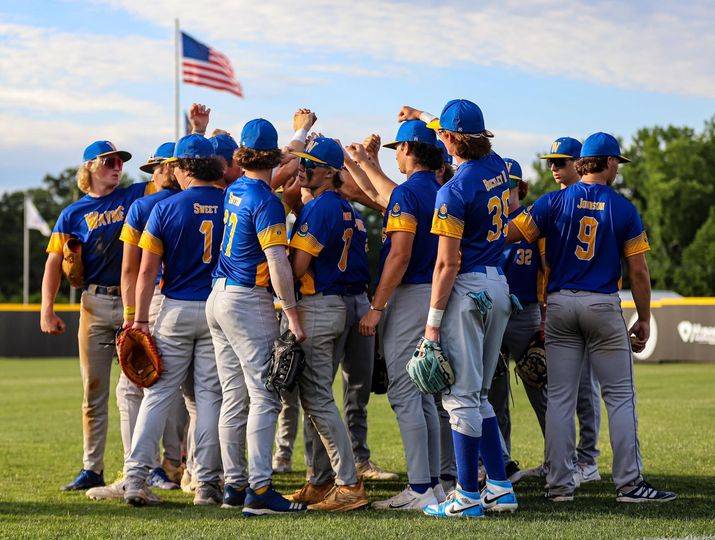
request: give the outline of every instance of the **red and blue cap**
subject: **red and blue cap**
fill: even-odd
[[[613,157],[618,158],[621,163],[627,163],[632,161],[621,154],[620,146],[616,138],[609,134],[602,132],[597,132],[586,138],[581,149],[580,158],[593,157]]]
[[[278,149],[278,135],[274,126],[268,121],[259,117],[246,123],[241,133],[240,140],[240,145],[244,147],[256,150],[273,150]]]
[[[344,154],[342,149],[338,143],[333,139],[324,137],[317,137],[308,142],[303,152],[291,152],[296,156],[307,159],[322,165],[327,165],[335,169],[342,169],[344,162]]]
[[[92,142],[84,151],[83,156],[83,161],[86,162],[93,160],[96,158],[111,155],[116,155],[124,162],[129,161],[132,157],[129,152],[117,150],[114,144],[109,141],[103,140]]]
[[[492,133],[486,129],[483,114],[479,106],[468,100],[460,99],[456,99],[448,102],[444,107],[439,118],[433,120],[427,124],[428,128],[436,130],[445,130],[460,133],[489,137],[493,137]]]
[[[228,163],[232,160],[234,153],[238,147],[238,145],[234,139],[230,135],[222,133],[208,139],[211,143],[217,156],[224,158]]]
[[[214,148],[210,141],[201,135],[195,134],[190,134],[179,139],[175,146],[174,152],[172,157],[166,160],[166,162],[175,161],[179,159],[198,159],[215,157],[215,153]]]
[[[399,128],[396,137],[394,141],[384,144],[383,147],[387,148],[394,149],[400,144],[404,142],[420,142],[428,144],[435,145],[437,140],[434,130],[427,128],[427,124],[420,120],[410,120],[402,123]]]
[[[551,152],[540,157],[540,159],[556,159],[560,158],[569,159],[578,159],[581,155],[582,144],[578,140],[570,137],[560,137],[553,142],[551,146]]]
[[[168,159],[173,157],[175,146],[175,142],[168,142],[161,144],[149,158],[146,163],[140,166],[139,169],[145,173],[152,174],[155,166],[162,163]]]

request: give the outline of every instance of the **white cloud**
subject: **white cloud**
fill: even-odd
[[[455,1],[442,3],[386,2],[380,0],[346,1],[316,0],[299,5],[285,0],[257,3],[252,0],[236,0],[217,9],[211,3],[194,0],[105,0],[107,4],[153,22],[169,24],[175,15],[190,23],[191,30],[212,39],[281,46],[300,51],[347,52],[370,58],[372,63],[386,61],[407,64],[508,66],[549,75],[562,75],[610,86],[715,98],[715,57],[708,52],[715,50],[715,34],[711,32],[715,14],[715,3],[703,1],[690,2],[626,3],[607,0],[598,2],[549,0],[528,3],[516,0],[494,3]]]

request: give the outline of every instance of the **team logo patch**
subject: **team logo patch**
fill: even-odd
[[[401,212],[401,209],[399,203],[395,203],[390,212],[391,216],[396,218],[400,216]]]
[[[507,172],[510,173],[511,171],[512,166],[512,162],[506,161],[508,162],[505,162],[507,168]]]
[[[445,202],[440,207],[438,213],[438,217],[441,219],[447,219],[448,215],[448,208]]]
[[[300,236],[306,236],[308,232],[309,228],[308,223],[304,223],[299,229],[296,233]]]
[[[553,153],[557,153],[559,149],[561,143],[558,141],[554,141],[552,144],[551,152]]]

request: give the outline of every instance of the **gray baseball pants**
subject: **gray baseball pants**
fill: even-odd
[[[193,359],[194,388],[197,407],[195,434],[195,459],[193,475],[199,483],[219,483],[221,467],[218,433],[218,420],[222,397],[211,336],[206,318],[206,301],[187,301],[165,298],[155,325],[153,336],[163,361],[164,370],[158,381],[151,387],[146,389],[137,420],[130,456],[125,466],[128,477],[145,479],[158,451],[160,437],[177,392],[184,381]]]
[[[549,294],[546,327],[546,355],[549,377],[546,422],[546,454],[549,465],[547,484],[553,493],[568,493],[574,490],[573,469],[573,456],[576,444],[574,419],[580,378],[587,354],[601,387],[601,392],[608,414],[610,439],[614,457],[612,477],[617,489],[641,480],[642,463],[637,432],[636,403],[630,342],[617,293],[609,294],[563,290]]]
[[[264,288],[254,288],[226,285],[224,280],[218,279],[207,302],[207,316],[216,352],[216,359],[223,397],[219,422],[219,436],[226,484],[241,486],[246,483],[246,447],[248,451],[250,485],[255,490],[271,482],[272,474],[271,453],[277,418],[280,410],[280,400],[278,394],[267,390],[265,384],[270,364],[270,355],[273,343],[279,335],[279,326],[272,295]]]
[[[396,287],[383,314],[379,327],[389,381],[387,396],[398,422],[406,458],[408,481],[412,484],[421,484],[428,483],[440,474],[440,429],[439,418],[433,396],[422,394],[407,374],[406,366],[424,333],[430,301],[431,284],[404,284]]]

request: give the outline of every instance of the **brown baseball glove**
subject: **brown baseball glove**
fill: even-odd
[[[62,270],[72,287],[81,289],[83,287],[84,273],[82,258],[82,244],[77,238],[70,238],[63,247],[63,253]]]
[[[151,336],[135,329],[127,328],[118,332],[116,339],[116,345],[119,363],[126,377],[138,386],[146,388],[152,386],[159,378],[163,370],[161,358],[154,342]]]
[[[536,332],[531,338],[527,349],[520,358],[516,360],[515,371],[526,385],[536,388],[541,388],[547,384],[547,371],[544,342],[541,337],[540,332]]]

